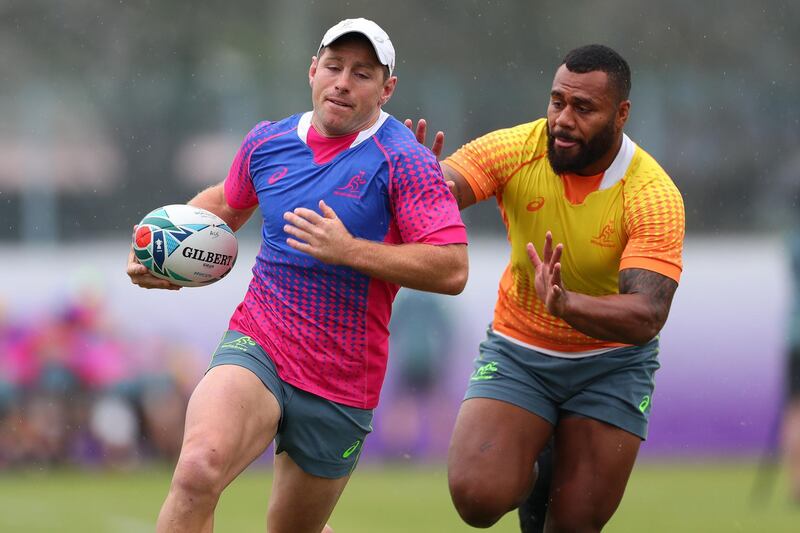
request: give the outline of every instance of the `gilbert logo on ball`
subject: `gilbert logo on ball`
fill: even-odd
[[[133,247],[136,258],[156,276],[178,285],[190,287],[208,285],[224,277],[234,265],[238,250],[238,242],[233,232],[221,218],[204,209],[188,205],[174,204],[155,209],[146,215],[139,224],[134,237]]]

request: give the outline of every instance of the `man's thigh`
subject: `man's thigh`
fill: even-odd
[[[553,427],[547,420],[527,410],[502,400],[478,397],[465,400],[462,404],[457,417],[448,455],[448,476],[451,486],[471,486],[473,490],[492,495],[512,507],[518,504],[527,494],[534,480],[534,465],[537,457],[552,433]]]
[[[562,417],[555,429],[555,464],[545,531],[553,528],[558,531],[578,530],[591,526],[598,530],[609,520],[620,503],[642,441],[638,436],[622,429],[594,419],[574,415]]]
[[[479,357],[475,360],[473,372],[455,424],[448,457],[448,474],[451,490],[477,492],[486,500],[493,494],[496,506],[516,505],[526,495],[534,480],[534,465],[537,457],[550,437],[558,417],[558,408],[554,393],[529,366],[530,351],[516,346],[490,331],[485,341],[481,343]],[[548,364],[550,358],[538,356],[544,365]]]
[[[274,437],[280,417],[280,407],[275,397],[255,374],[243,367],[235,365],[222,365],[211,368],[199,383],[192,395],[187,408],[186,425],[180,461],[200,462],[220,472],[222,486],[226,485],[265,450]]]
[[[270,359],[254,339],[239,332],[230,330],[225,333],[213,355],[207,372],[194,391],[187,410],[186,430],[182,452],[182,459],[199,459],[212,462],[212,466],[223,469],[222,481],[227,484],[264,451],[275,436],[282,413],[283,390],[275,368]]]
[[[338,478],[319,477],[306,472],[285,452],[275,455],[275,465],[267,521],[267,529],[269,533],[320,533],[323,529],[346,485],[351,475]]]

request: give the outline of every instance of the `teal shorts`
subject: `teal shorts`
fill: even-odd
[[[645,345],[619,348],[597,355],[574,359],[551,356],[516,344],[489,330],[485,341],[481,343],[465,398],[491,398],[511,403],[540,416],[555,426],[560,417],[575,415],[592,418],[616,426],[646,440],[654,386],[654,375],[659,366],[657,337]]]
[[[366,435],[372,431],[371,426],[373,411],[348,406],[333,402],[288,384],[279,377],[273,361],[251,337],[229,330],[225,334],[213,356],[209,368],[222,365],[237,365],[252,371],[276,398],[281,410],[281,416],[275,440],[275,454],[286,452],[305,472],[315,476],[335,479],[349,475],[356,466]]]

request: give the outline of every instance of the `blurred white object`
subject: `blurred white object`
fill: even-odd
[[[91,410],[89,423],[92,433],[106,446],[116,448],[125,448],[134,446],[139,434],[139,423],[132,406],[121,398],[114,396],[105,396],[96,401]]]

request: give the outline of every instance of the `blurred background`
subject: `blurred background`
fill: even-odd
[[[687,217],[684,275],[664,332],[650,432],[624,503],[608,529],[700,531],[791,531],[800,521],[777,466],[794,286],[786,241],[798,225],[800,181],[800,3],[787,0],[690,2],[433,0],[379,1],[189,1],[1,0],[0,5],[0,255],[5,272],[0,287],[0,530],[53,531],[30,501],[53,511],[74,486],[110,486],[105,472],[123,472],[121,488],[138,479],[154,498],[139,510],[124,506],[105,522],[93,511],[72,516],[78,531],[146,531],[151,529],[180,443],[185,402],[205,368],[232,311],[244,294],[260,236],[257,222],[241,229],[239,260],[232,274],[213,286],[167,294],[133,288],[124,272],[132,225],[156,206],[187,201],[195,192],[224,178],[240,141],[256,122],[310,110],[307,69],[324,31],[340,19],[365,15],[385,27],[397,50],[398,91],[385,109],[400,119],[426,117],[431,128],[446,131],[445,155],[482,133],[543,117],[553,74],[567,50],[592,42],[607,44],[626,56],[633,70],[632,109],[626,132],[661,163],[683,193]],[[397,504],[399,526],[361,526],[338,514],[345,531],[461,531],[447,498],[442,466],[454,418],[491,311],[508,250],[496,203],[485,202],[462,213],[470,234],[471,278],[463,295],[447,298],[401,290],[396,304],[390,365],[380,407],[352,491],[383,487],[393,508],[409,468],[433,487],[430,498],[444,522],[432,526],[433,511]],[[268,483],[255,502],[257,524],[221,530],[261,531]],[[675,511],[653,525],[652,506],[674,500]],[[255,466],[256,476],[269,476],[269,456]],[[19,496],[26,480],[31,483],[32,497]],[[497,529],[515,531],[511,515]],[[105,491],[113,501],[126,500],[123,492]],[[52,500],[42,499],[45,486],[53,488]],[[743,513],[749,502],[763,514]]]

